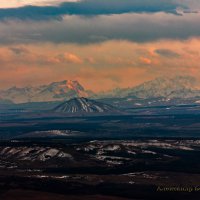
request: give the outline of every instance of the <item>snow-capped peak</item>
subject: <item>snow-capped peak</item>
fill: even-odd
[[[64,80],[64,81],[49,83],[51,84],[32,87],[27,87],[21,88],[13,87],[9,89],[4,91],[0,91],[0,95],[3,99],[5,98],[9,100],[11,100],[16,103],[33,102],[52,101],[56,101],[60,100],[61,101],[66,100],[77,97],[87,97],[89,96],[88,91],[85,91],[83,87],[78,81],[70,80]]]

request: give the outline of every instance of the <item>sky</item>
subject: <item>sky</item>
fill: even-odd
[[[37,85],[69,79],[78,81],[86,88],[96,92],[109,90],[118,87],[132,87],[161,76],[189,75],[200,79],[200,5],[200,0],[59,0],[1,0],[0,7],[0,89],[8,88],[13,86],[22,87],[29,85]]]

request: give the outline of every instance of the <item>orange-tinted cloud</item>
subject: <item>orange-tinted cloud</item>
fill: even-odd
[[[76,79],[82,83],[87,89],[91,89],[95,91],[105,90],[117,87],[131,87],[143,82],[160,76],[189,75],[195,76],[196,78],[200,79],[200,69],[199,65],[200,55],[200,38],[195,38],[185,41],[174,40],[172,41],[166,40],[141,44],[124,41],[112,41],[99,44],[87,45],[61,44],[63,45],[45,44],[40,45],[2,46],[0,48],[0,88],[3,88],[15,85],[19,85],[47,83],[64,79]],[[155,52],[158,49],[163,49],[166,51],[161,51],[161,55]],[[171,52],[175,52],[178,56],[172,56]]]
[[[152,60],[148,58],[144,57],[140,57],[140,61],[141,63],[149,65],[152,64]]]
[[[60,54],[57,56],[55,57],[59,60],[61,61],[59,62],[64,62],[76,64],[82,64],[83,62],[83,60],[78,56],[72,53],[66,52],[62,54]]]

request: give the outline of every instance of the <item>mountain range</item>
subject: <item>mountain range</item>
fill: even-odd
[[[37,102],[61,101],[62,101],[77,97],[87,97],[92,95],[93,93],[90,91],[85,90],[77,81],[67,80],[63,80],[65,81],[58,82],[54,82],[47,85],[38,86],[34,87],[28,87],[20,88],[14,87],[7,89],[9,90],[0,91],[0,99],[13,101],[15,103]]]
[[[79,97],[91,98],[95,99],[116,98],[127,98],[151,99],[156,98],[175,99],[179,99],[200,98],[200,91],[197,87],[197,82],[195,78],[190,76],[176,76],[171,78],[161,77],[144,83],[134,87],[126,88],[118,88],[113,90],[95,94],[94,92],[87,90],[77,81],[70,80],[66,80],[59,82],[54,82],[47,85],[38,86],[34,87],[27,87],[21,88],[13,87],[6,90],[0,91],[0,103],[2,102],[6,103],[11,101],[15,103],[38,102],[64,101]]]
[[[99,94],[99,96],[101,96],[104,98],[114,98],[118,97],[122,98],[127,97],[133,97],[145,99],[158,98],[181,98],[190,98],[200,96],[200,90],[197,89],[197,82],[195,78],[190,76],[177,76],[172,78],[160,77],[155,79],[144,83],[135,87],[129,88],[118,88],[114,90],[107,92]]]

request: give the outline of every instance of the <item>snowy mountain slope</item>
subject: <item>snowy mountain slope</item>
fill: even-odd
[[[11,101],[15,103],[40,102],[65,101],[74,98],[82,97],[89,98],[101,99],[106,98],[127,98],[127,100],[131,98],[148,99],[152,99],[157,98],[170,100],[171,99],[200,99],[200,89],[198,89],[196,79],[190,76],[177,76],[170,78],[163,77],[152,80],[131,88],[117,88],[113,90],[101,93],[96,94],[90,91],[84,89],[82,85],[78,84],[80,82],[67,80],[59,82],[55,82],[45,85],[34,87],[27,87],[21,88],[13,87],[7,90],[0,91],[0,101]]]
[[[122,97],[120,98],[129,97],[135,97],[144,99],[157,98],[163,97],[168,99],[175,98],[184,98],[182,99],[188,98],[199,97],[200,95],[200,91],[196,87],[196,79],[190,76],[177,76],[172,78],[167,78],[163,77],[155,79],[151,81],[146,82],[142,84],[132,88],[126,88],[122,89],[118,88],[108,92],[102,93],[104,94],[99,95],[99,97],[108,98],[116,98]]]
[[[69,99],[76,97],[86,97],[92,94],[91,93],[91,92],[85,90],[77,81],[65,80],[65,81],[50,83],[49,85],[45,85],[34,87],[29,87],[21,88],[13,87],[7,90],[1,91],[0,92],[0,97],[3,99],[7,99],[12,101],[15,103],[35,102],[56,101],[61,101]]]
[[[90,100],[86,98],[75,98],[61,104],[54,109],[56,112],[73,113],[107,113],[115,112],[118,110],[110,105],[102,103],[92,100]]]

